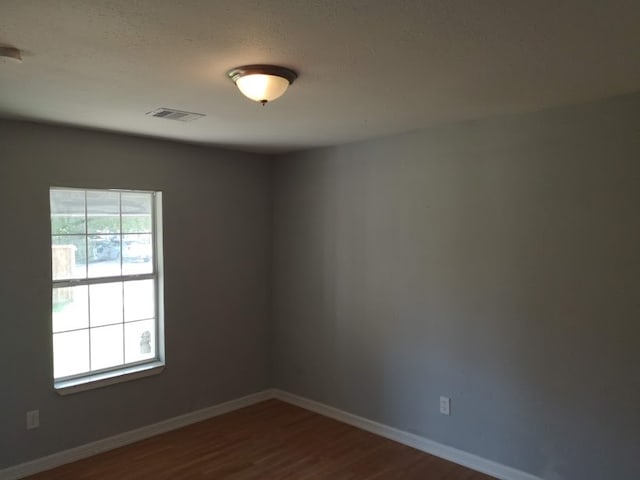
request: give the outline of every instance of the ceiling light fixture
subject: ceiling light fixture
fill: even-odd
[[[284,67],[269,65],[249,65],[235,68],[227,72],[227,76],[233,81],[241,92],[247,97],[263,105],[276,99],[283,95],[288,88],[298,76],[296,72]]]

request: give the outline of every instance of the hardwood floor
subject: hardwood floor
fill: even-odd
[[[146,479],[282,480],[494,480],[487,476],[353,427],[277,400],[270,400],[138,442],[130,445],[29,477],[30,480],[65,480],[88,479],[111,480]]]

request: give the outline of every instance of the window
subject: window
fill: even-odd
[[[114,383],[116,377],[137,376],[162,365],[163,347],[161,313],[161,279],[159,275],[161,243],[160,193],[141,191],[87,190],[55,187],[50,189],[52,269],[52,331],[54,383],[57,389],[74,388],[92,382]]]

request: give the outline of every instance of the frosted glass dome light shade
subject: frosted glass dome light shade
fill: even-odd
[[[275,100],[285,93],[289,86],[289,82],[285,78],[272,75],[252,74],[239,78],[236,82],[237,88],[247,97],[255,101],[266,103]]]
[[[291,83],[297,78],[297,74],[291,70],[281,67],[265,65],[250,65],[252,66],[239,67],[232,70],[227,73],[228,77],[235,82],[240,91],[247,97],[254,101],[262,103],[263,105],[276,99],[283,95],[286,91]]]

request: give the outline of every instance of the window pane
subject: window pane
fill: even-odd
[[[118,260],[120,256],[120,235],[89,235],[88,238],[89,258],[89,262],[98,262],[103,261]]]
[[[122,282],[114,282],[116,283],[96,284],[90,286],[89,294],[90,302],[90,315],[91,327],[99,326],[117,323],[122,323],[123,317]]]
[[[152,233],[152,194],[144,193],[122,192],[121,196],[122,208],[122,231],[125,233]]]
[[[95,234],[116,234],[120,233],[120,219],[119,215],[114,216],[112,215],[88,215],[87,220],[87,227],[88,233]]]
[[[123,274],[140,274],[153,272],[153,247],[151,234],[129,234],[123,235],[122,266]]]
[[[92,370],[107,368],[123,364],[123,325],[117,325],[94,328],[91,329],[91,366]]]
[[[136,320],[155,318],[155,297],[154,280],[145,280],[129,281],[124,283],[125,322]]]
[[[53,335],[54,367],[54,378],[58,378],[83,373],[89,371],[89,334],[87,329],[78,331],[63,333],[57,333]]]
[[[72,190],[50,190],[51,221],[52,234],[85,234],[85,195],[84,191]]]
[[[128,192],[50,188],[52,247],[52,321],[54,360],[54,378],[59,379],[111,368],[117,369],[126,364],[157,359],[157,333],[156,278],[124,281],[123,275],[154,275],[156,267],[153,210],[156,197],[152,192]]]
[[[109,234],[116,234],[120,233],[120,196],[119,192],[100,191],[87,191],[87,229],[88,233]]]
[[[131,322],[125,324],[125,361],[128,363],[155,358],[156,354],[155,320],[144,320],[142,321]]]
[[[62,236],[52,236],[52,276],[53,280],[77,278],[86,278],[86,244],[84,235],[66,235]]]
[[[90,261],[88,265],[88,274],[89,278],[109,277],[121,275],[121,248],[120,235],[92,235],[88,237],[90,257]]]
[[[88,286],[76,286],[72,287],[53,288],[52,297],[52,326],[53,332],[57,332],[80,329],[88,327]]]

